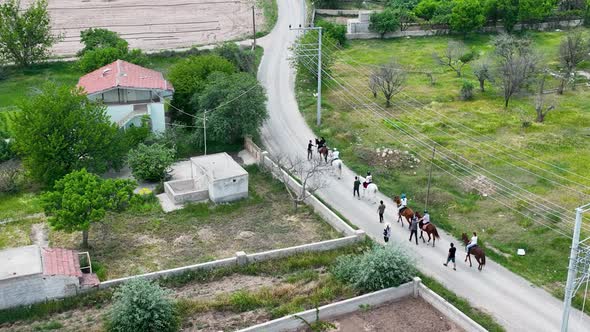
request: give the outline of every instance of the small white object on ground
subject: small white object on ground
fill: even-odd
[[[520,248],[518,249],[517,250],[517,255],[522,256],[526,255],[525,254],[525,249]]]

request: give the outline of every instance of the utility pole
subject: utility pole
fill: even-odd
[[[319,127],[321,124],[321,101],[322,79],[322,27],[315,27],[311,26],[306,28],[307,27],[301,27],[301,25],[297,28],[291,28],[291,25],[289,25],[290,30],[296,30],[307,31],[314,30],[318,31],[318,52],[317,87],[317,94],[316,117],[316,125]]]
[[[252,51],[254,51],[256,47],[256,28],[255,11],[255,7],[253,4],[252,8],[252,12],[253,30],[253,38]]]
[[[434,146],[432,152],[431,163],[429,173],[427,189],[427,193],[425,205],[425,209],[428,209],[429,197],[430,190],[431,184],[432,171],[433,167],[434,160],[436,149]]]
[[[207,144],[206,127],[206,122],[207,110],[205,110],[203,114],[203,121],[204,139],[204,155],[207,155]]]

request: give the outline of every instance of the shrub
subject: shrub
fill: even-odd
[[[12,159],[16,156],[16,153],[14,152],[13,145],[11,142],[4,139],[0,137],[0,162],[6,161]]]
[[[0,164],[0,193],[13,193],[18,191],[22,183],[23,177],[22,167],[21,169],[19,162],[14,160],[11,160]]]
[[[369,292],[391,287],[395,287],[409,281],[416,275],[417,271],[414,266],[413,262],[409,257],[401,248],[392,246],[374,246],[371,250],[359,256],[349,255],[339,257],[332,271],[336,278],[352,285],[359,290]]]
[[[171,294],[157,285],[141,278],[129,280],[114,293],[114,302],[108,318],[107,331],[120,332],[139,331],[148,332],[152,331],[156,332],[177,331],[179,321],[175,311],[173,303],[168,297]]]
[[[461,87],[460,92],[460,98],[463,100],[471,100],[473,97],[474,84],[470,81],[466,80],[464,80]]]
[[[130,151],[128,158],[128,163],[132,170],[132,173],[136,179],[148,181],[159,181],[165,178],[168,167],[173,163],[175,153],[174,149],[165,146],[157,143],[149,146],[142,143],[135,149]]]
[[[222,45],[217,47],[214,49],[215,53],[224,58],[233,64],[238,69],[243,72],[247,72],[252,74],[256,74],[256,56],[254,52],[250,50],[245,50],[240,47],[236,44],[232,42],[227,42]]]
[[[347,40],[346,37],[346,26],[341,24],[336,24],[328,21],[322,20],[318,20],[315,25],[323,28],[323,33],[330,37],[337,42],[339,46],[344,46]]]
[[[139,65],[143,65],[146,63],[146,59],[140,49],[134,49],[130,51],[114,47],[106,47],[104,48],[99,48],[85,52],[83,56],[80,57],[78,64],[81,70],[87,73],[120,59]]]

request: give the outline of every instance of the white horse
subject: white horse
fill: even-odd
[[[341,179],[342,173],[343,162],[339,159],[332,161],[333,172],[337,175],[338,179]]]
[[[363,192],[362,197],[367,196],[370,201],[372,201],[375,205],[378,191],[378,187],[375,183],[371,183],[365,188],[363,184]],[[363,183],[365,182],[365,178],[361,178],[363,179]],[[367,195],[367,191],[368,192],[368,196]]]

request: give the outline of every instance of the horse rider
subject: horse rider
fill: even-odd
[[[321,138],[319,141],[316,137],[316,145],[319,153],[320,148],[326,146],[326,141],[323,136],[322,138],[321,136]]]
[[[367,172],[367,174],[365,178],[365,183],[364,181],[363,185],[365,189],[369,186],[368,185],[372,183],[372,177],[371,172]]]
[[[339,152],[337,148],[334,148],[332,153],[332,157],[331,164],[332,165],[334,160],[336,160],[340,159],[339,156]]]
[[[430,222],[430,216],[427,210],[424,210],[424,214],[420,220],[423,224],[422,228],[424,229]]]
[[[398,212],[401,216],[401,214],[407,207],[407,201],[406,194],[404,193],[401,194],[400,206],[398,208]]]
[[[476,246],[477,246],[478,238],[476,232],[473,232],[473,235],[470,242],[469,243],[466,248],[467,252],[467,255],[469,255],[470,249]],[[467,258],[466,259],[467,261]]]

